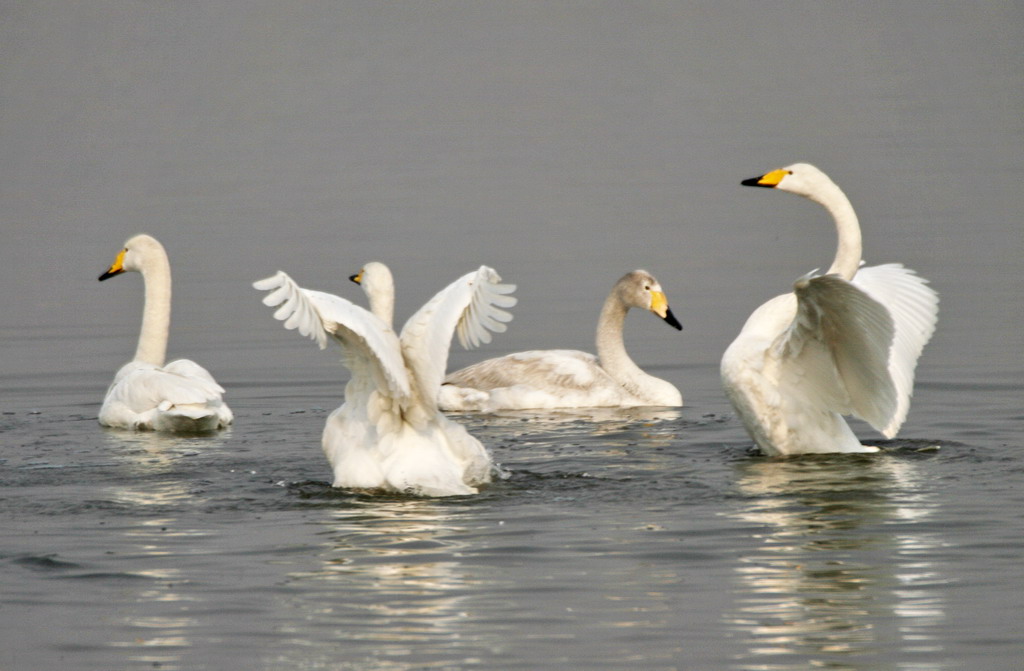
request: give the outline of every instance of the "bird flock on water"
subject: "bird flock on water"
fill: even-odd
[[[450,345],[455,336],[466,349],[487,343],[511,322],[515,288],[486,265],[466,273],[439,291],[395,332],[393,321],[395,288],[392,273],[384,263],[370,262],[349,278],[365,292],[369,310],[335,294],[304,288],[283,271],[253,283],[277,320],[323,347],[339,347],[349,375],[342,404],[328,416],[321,439],[335,487],[434,496],[471,495],[491,480],[495,468],[487,448],[445,412],[491,413],[496,411],[602,407],[683,406],[682,393],[671,383],[645,372],[629,357],[622,339],[625,316],[631,308],[650,311],[675,329],[682,329],[658,280],[646,270],[631,270],[614,283],[599,314],[594,353],[572,350],[532,350],[490,359],[446,373]],[[721,358],[720,369],[724,391],[754,443],[767,456],[877,452],[880,448],[860,443],[844,416],[859,417],[886,438],[893,438],[908,415],[917,362],[937,323],[938,296],[923,278],[898,263],[864,266],[859,221],[847,196],[825,173],[810,164],[798,163],[742,181],[742,185],[792,192],[820,204],[832,217],[838,241],[834,260],[825,272],[813,271],[799,277],[790,290],[767,301],[753,312]],[[171,272],[166,250],[153,236],[141,234],[128,239],[100,281],[128,272],[141,273],[146,297],[135,357],[116,372],[97,417],[101,425],[122,429],[201,434],[227,428],[234,420],[222,388],[204,367],[186,358],[166,363],[171,307]]]

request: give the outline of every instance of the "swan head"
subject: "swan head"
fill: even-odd
[[[759,176],[741,181],[741,185],[776,189],[793,193],[815,200],[826,190],[837,188],[830,178],[822,171],[813,165],[805,163],[796,163],[786,167],[774,170]]]
[[[358,273],[350,276],[349,280],[359,285],[368,296],[393,294],[394,288],[393,277],[389,268],[384,263],[373,261],[364,265]]]
[[[152,259],[166,258],[166,253],[161,243],[151,236],[146,234],[139,234],[126,241],[123,247],[107,271],[100,275],[98,279],[102,281],[128,271],[143,272]]]
[[[653,275],[643,269],[638,269],[626,274],[617,282],[614,292],[621,304],[628,309],[634,307],[651,311],[677,330],[681,330],[682,326],[670,310],[666,296],[659,283]]]
[[[393,320],[394,300],[394,286],[393,277],[389,268],[383,263],[374,261],[364,265],[359,272],[349,277],[351,281],[359,285],[366,295],[370,305],[370,311],[390,326]]]

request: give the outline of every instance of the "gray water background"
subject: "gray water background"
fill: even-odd
[[[1008,669],[1020,664],[1024,397],[1021,196],[1024,168],[1024,6],[1015,2],[947,3],[521,3],[7,2],[0,4],[0,339],[0,520],[0,669],[171,669],[671,668],[676,669]],[[630,315],[626,341],[636,361],[680,387],[688,405],[679,411],[466,417],[509,475],[479,496],[442,502],[331,491],[318,434],[347,377],[336,356],[280,328],[249,283],[281,268],[307,286],[362,299],[346,277],[374,258],[389,263],[397,276],[399,321],[456,276],[486,262],[519,287],[513,328],[479,351],[452,350],[453,367],[509,351],[548,347],[592,348],[594,322],[605,292],[623,272],[643,266],[658,276],[685,331],[677,333],[649,315]],[[899,440],[886,442],[858,423],[863,439],[890,448],[883,457],[771,460],[757,457],[719,388],[716,362],[751,310],[833,256],[834,232],[821,208],[794,196],[738,187],[739,180],[800,160],[817,163],[848,193],[861,218],[868,262],[900,261],[929,278],[942,297],[938,331],[921,359],[915,399]],[[171,255],[175,291],[170,354],[199,360],[226,387],[237,425],[215,439],[165,438],[101,430],[94,418],[113,373],[133,352],[143,300],[137,275],[96,283],[126,237],[143,230],[160,238]]]

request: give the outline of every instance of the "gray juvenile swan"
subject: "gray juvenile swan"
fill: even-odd
[[[631,359],[625,349],[622,332],[625,318],[630,307],[650,310],[676,329],[683,328],[670,311],[665,294],[656,279],[646,270],[635,270],[623,276],[614,286],[603,305],[598,324],[596,338],[597,355],[575,350],[539,350],[522,352],[480,362],[448,375],[441,389],[439,404],[443,410],[485,412],[499,410],[604,407],[683,406],[682,395],[673,384],[643,372]]]

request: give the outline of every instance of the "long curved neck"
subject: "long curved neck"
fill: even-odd
[[[635,364],[626,351],[623,338],[623,326],[628,309],[613,292],[606,300],[600,314],[596,336],[596,347],[601,367],[614,379],[633,393],[640,394],[643,380],[650,377]]]
[[[849,200],[839,187],[831,182],[811,198],[826,208],[834,219],[838,238],[836,255],[828,273],[838,275],[849,281],[855,276],[862,259],[862,237],[857,216]]]
[[[145,268],[141,270],[145,288],[145,302],[140,335],[134,360],[161,366],[165,363],[171,310],[171,277],[169,263],[165,254],[148,259]]]
[[[395,299],[393,283],[385,287],[377,287],[373,292],[368,294],[368,299],[371,313],[380,319],[388,326],[393,328],[394,303]]]

